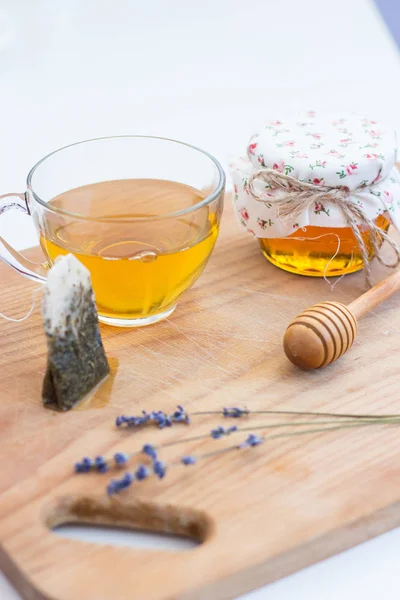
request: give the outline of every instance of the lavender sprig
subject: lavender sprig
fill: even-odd
[[[149,413],[142,411],[142,415],[138,416],[128,416],[122,415],[116,418],[116,423],[117,427],[125,426],[128,427],[139,427],[149,424],[154,424],[161,428],[170,427],[175,423],[182,423],[189,424],[191,417],[195,416],[218,415],[228,418],[240,418],[245,416],[266,414],[267,415],[278,415],[305,416],[342,418],[378,419],[383,418],[383,419],[400,417],[400,414],[373,415],[369,414],[340,413],[317,411],[274,410],[250,410],[245,407],[224,407],[218,410],[202,411],[195,411],[190,414],[184,410],[185,409],[180,404],[172,414],[168,414],[163,411],[153,411]]]
[[[396,424],[400,424],[400,417],[393,419],[388,418],[384,419],[380,418],[376,420],[368,419],[364,420],[358,419],[336,421],[338,420],[314,421],[266,423],[250,427],[241,427],[233,426],[226,428],[220,426],[212,430],[208,433],[164,443],[157,446],[149,444],[145,444],[141,451],[129,454],[125,453],[116,453],[112,460],[102,457],[98,457],[94,460],[90,458],[86,457],[80,462],[76,463],[75,468],[76,473],[88,473],[91,471],[97,471],[103,473],[109,470],[112,466],[117,467],[125,466],[130,459],[140,454],[141,452],[150,458],[154,464],[158,459],[158,449],[171,447],[185,443],[200,441],[211,438],[215,440],[232,434],[260,430],[283,428],[294,428],[307,426],[335,425],[335,429],[340,429],[349,426]],[[330,426],[329,428],[318,428],[317,431],[331,430]],[[286,436],[296,435],[296,432],[288,432]]]
[[[275,439],[288,438],[305,435],[328,432],[349,428],[356,428],[371,425],[371,422],[367,421],[361,423],[359,421],[350,423],[335,425],[331,427],[315,427],[300,431],[290,432],[275,434],[268,434],[264,436],[255,436],[256,440],[251,433],[246,440],[238,445],[233,445],[197,456],[197,460],[210,458],[221,455],[234,450],[241,449],[249,446],[252,447],[259,445],[261,443]],[[384,423],[373,423],[379,425],[385,425],[398,424],[400,421],[388,421]]]
[[[182,456],[179,461],[166,464],[157,458],[153,462],[152,468],[140,464],[135,472],[127,472],[119,479],[111,480],[107,487],[107,494],[113,495],[128,488],[136,481],[141,481],[155,475],[161,479],[165,477],[167,469],[180,465],[188,466],[197,464],[199,461],[227,453],[239,449],[252,448],[263,443],[274,439],[321,433],[349,428],[354,428],[371,425],[371,421],[342,423],[329,427],[313,427],[306,430],[259,436],[251,432],[245,440],[238,444],[227,447],[199,455],[190,455]],[[393,421],[379,422],[373,424],[398,424],[399,420]],[[88,464],[89,458],[84,464]]]
[[[400,414],[385,414],[381,415],[361,414],[310,411],[278,410],[250,410],[246,408],[236,407],[225,407],[221,410],[197,411],[190,413],[191,418],[194,416],[221,415],[228,418],[239,418],[251,415],[279,415],[302,416],[331,417],[337,418],[368,419],[377,419],[400,418]]]
[[[198,411],[192,412],[190,416],[180,404],[173,413],[169,414],[163,411],[153,411],[149,413],[142,411],[142,415],[138,416],[131,416],[121,415],[116,418],[116,427],[138,428],[148,425],[155,425],[162,429],[172,426],[177,423],[190,424],[190,418],[195,416],[220,415],[226,418],[241,418],[245,416],[256,415],[289,415],[295,417],[305,416],[320,417],[328,417],[344,419],[374,419],[400,418],[400,414],[379,415],[335,413],[331,412],[313,411],[271,410],[251,410],[241,407],[224,407],[220,410],[202,411]]]

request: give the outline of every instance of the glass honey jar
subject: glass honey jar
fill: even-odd
[[[400,225],[400,177],[396,167],[396,137],[393,131],[385,129],[375,121],[358,115],[350,115],[337,117],[310,111],[305,114],[269,121],[249,140],[246,157],[235,159],[230,166],[234,186],[233,203],[240,224],[257,238],[262,252],[269,262],[282,269],[297,274],[317,277],[338,276],[362,270],[366,257],[370,261],[383,241],[381,232],[386,233],[391,223],[398,229]],[[374,235],[377,241],[374,248],[371,239]]]

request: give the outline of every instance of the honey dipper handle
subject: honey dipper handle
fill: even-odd
[[[400,290],[400,270],[398,270],[387,278],[380,282],[348,305],[348,307],[356,318],[359,319],[388,298],[397,291]]]

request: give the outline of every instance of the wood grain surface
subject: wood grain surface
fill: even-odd
[[[223,419],[207,417],[163,431],[121,432],[114,427],[115,416],[154,409],[172,410],[179,402],[188,410],[218,409],[225,405],[245,405],[251,409],[289,409],[373,413],[400,412],[398,353],[400,349],[400,297],[395,295],[362,319],[354,346],[343,358],[323,370],[304,372],[293,366],[283,354],[282,337],[289,322],[302,310],[324,299],[348,304],[365,290],[363,273],[345,276],[332,291],[324,280],[298,277],[279,270],[266,262],[253,238],[238,231],[228,200],[219,241],[205,273],[167,321],[141,330],[121,330],[102,326],[105,347],[113,365],[113,375],[82,408],[62,415],[42,408],[41,388],[46,366],[46,350],[39,309],[25,323],[0,322],[0,433],[1,447],[0,506],[0,565],[26,600],[172,600],[226,600],[285,575],[400,524],[400,458],[397,428],[386,426],[334,432],[267,442],[256,448],[221,456],[192,467],[171,470],[165,480],[148,479],[112,500],[104,495],[108,475],[75,476],[71,465],[85,455],[110,454],[118,449],[135,450],[148,441],[159,443],[208,431]],[[183,552],[137,550],[63,539],[50,530],[56,524],[73,521],[111,523],[140,528],[181,533],[202,541],[196,548]],[[12,316],[24,315],[31,303],[33,284],[1,265],[0,311]],[[204,452],[224,446],[224,440],[209,440],[172,448],[161,456],[167,460],[179,453]],[[240,425],[267,423],[267,417],[248,417]],[[388,274],[374,266],[375,281]]]

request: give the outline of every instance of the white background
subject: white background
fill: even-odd
[[[59,146],[90,137],[134,133],[145,133],[175,137],[207,149],[226,165],[228,156],[241,150],[254,125],[266,115],[277,117],[287,108],[353,110],[390,121],[400,132],[400,66],[396,47],[372,3],[367,0],[77,0],[0,0],[0,192],[23,191],[26,173],[38,159]],[[244,597],[240,600],[288,600],[373,599],[398,600],[400,595],[399,558],[400,533],[395,531]],[[22,248],[36,243],[28,218],[7,213],[0,222],[0,234]],[[0,599],[7,600],[19,598],[0,575]]]

